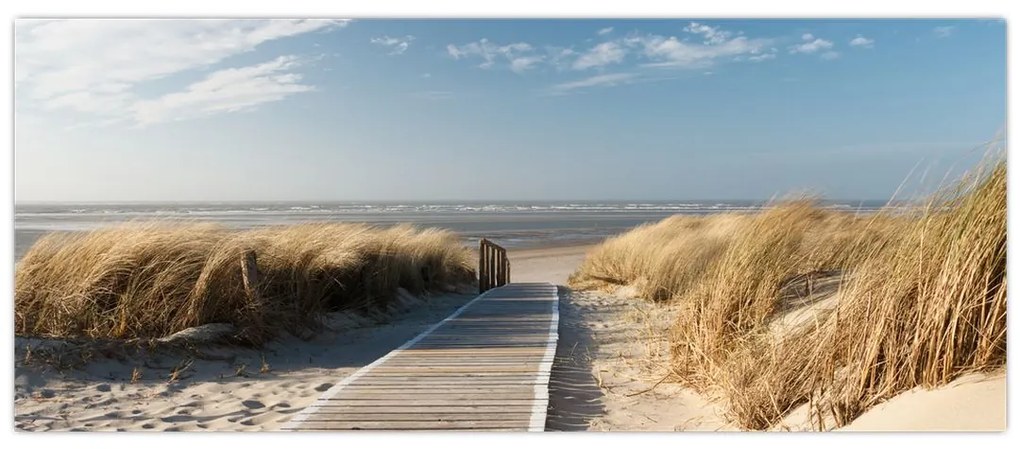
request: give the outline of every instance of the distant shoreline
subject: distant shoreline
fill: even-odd
[[[451,202],[399,202],[358,203],[344,202],[297,203],[293,202],[121,203],[68,203],[18,204],[15,213],[15,260],[19,260],[42,234],[55,231],[82,231],[114,226],[127,222],[150,221],[213,222],[229,227],[244,228],[311,222],[360,222],[381,226],[408,223],[424,227],[438,227],[456,232],[468,246],[482,237],[493,240],[510,249],[526,249],[591,244],[645,223],[651,223],[676,214],[700,215],[727,212],[744,212],[760,210],[764,201],[557,201],[535,202],[495,201]],[[828,200],[822,202],[823,207],[841,210],[866,212],[877,210],[885,203],[874,201],[857,202]]]

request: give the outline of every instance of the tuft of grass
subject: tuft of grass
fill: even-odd
[[[267,360],[266,359],[264,354],[262,354],[261,357],[261,362],[260,371],[259,369],[260,374],[267,374],[271,372],[271,367]]]
[[[126,339],[163,337],[188,328],[210,323],[231,323],[237,328],[236,340],[257,344],[283,331],[301,333],[316,329],[324,312],[347,310],[364,311],[385,310],[399,287],[416,294],[447,289],[474,278],[473,257],[451,232],[435,229],[420,229],[407,225],[383,228],[357,224],[309,224],[267,227],[249,230],[232,230],[212,225],[157,222],[137,223],[82,233],[54,233],[41,237],[18,264],[15,276],[15,328],[18,335]],[[251,253],[255,254],[257,279],[252,289],[245,289],[242,261]]]
[[[673,301],[680,310],[671,332],[671,369],[685,383],[724,398],[731,420],[748,429],[773,428],[794,407],[807,403],[820,428],[845,425],[875,404],[912,387],[944,385],[964,372],[997,368],[1005,364],[1006,308],[1006,170],[1004,160],[991,162],[917,208],[896,207],[866,217],[824,210],[809,200],[782,201],[757,214],[728,214],[700,217],[674,217],[635,229],[594,248],[569,281],[577,289],[603,289],[632,284],[641,296],[654,301]],[[812,312],[811,319],[795,327],[779,326],[791,303],[811,304],[831,297],[832,306]],[[814,292],[814,286],[833,280],[838,287],[835,294]]]
[[[193,363],[193,359],[184,359],[175,366],[171,371],[168,376],[168,383],[174,383],[182,380],[189,376],[184,375],[191,367]]]

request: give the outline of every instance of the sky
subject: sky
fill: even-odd
[[[1002,20],[705,20],[695,19],[643,20],[42,20],[20,20],[15,22],[15,202],[505,200],[754,200],[805,192],[833,199],[884,200],[909,183],[930,186],[980,160],[985,142],[1001,138],[1006,118],[1006,23]]]

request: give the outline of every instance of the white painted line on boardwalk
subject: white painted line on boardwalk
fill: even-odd
[[[551,306],[551,320],[547,347],[542,361],[539,366],[534,389],[535,401],[528,430],[532,432],[540,432],[545,430],[549,399],[549,384],[552,366],[557,346],[558,337],[559,310],[558,306],[559,298],[556,285],[548,284],[553,288]]]
[[[304,409],[281,428],[283,430],[295,430],[298,425],[308,419],[308,417],[318,411],[322,404],[334,397],[347,386],[370,371],[377,366],[415,344],[444,324],[462,314],[467,308],[488,295],[493,289],[481,294],[459,308],[446,318],[382,357],[358,370],[335,385],[325,392],[312,404]]]

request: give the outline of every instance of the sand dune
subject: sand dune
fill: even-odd
[[[150,357],[120,360],[107,358],[97,359],[83,369],[59,373],[52,369],[31,368],[23,366],[24,351],[19,351],[15,382],[15,427],[24,430],[275,430],[342,378],[395,348],[451,312],[474,296],[470,294],[450,294],[415,304],[406,304],[408,311],[383,322],[335,315],[332,324],[340,326],[339,330],[323,333],[308,342],[292,337],[272,342],[259,350],[232,348],[202,348],[207,358],[195,358],[189,363],[183,355],[161,354]],[[168,382],[167,377],[178,365],[186,365],[177,382]],[[142,372],[142,378],[133,384],[130,380],[136,367]],[[268,371],[262,373],[264,360]]]
[[[979,373],[962,376],[949,384],[932,390],[916,389],[901,394],[871,409],[846,426],[837,430],[848,431],[896,431],[905,429],[923,431],[1002,431],[1006,429],[1006,377],[1004,371],[987,374]]]

